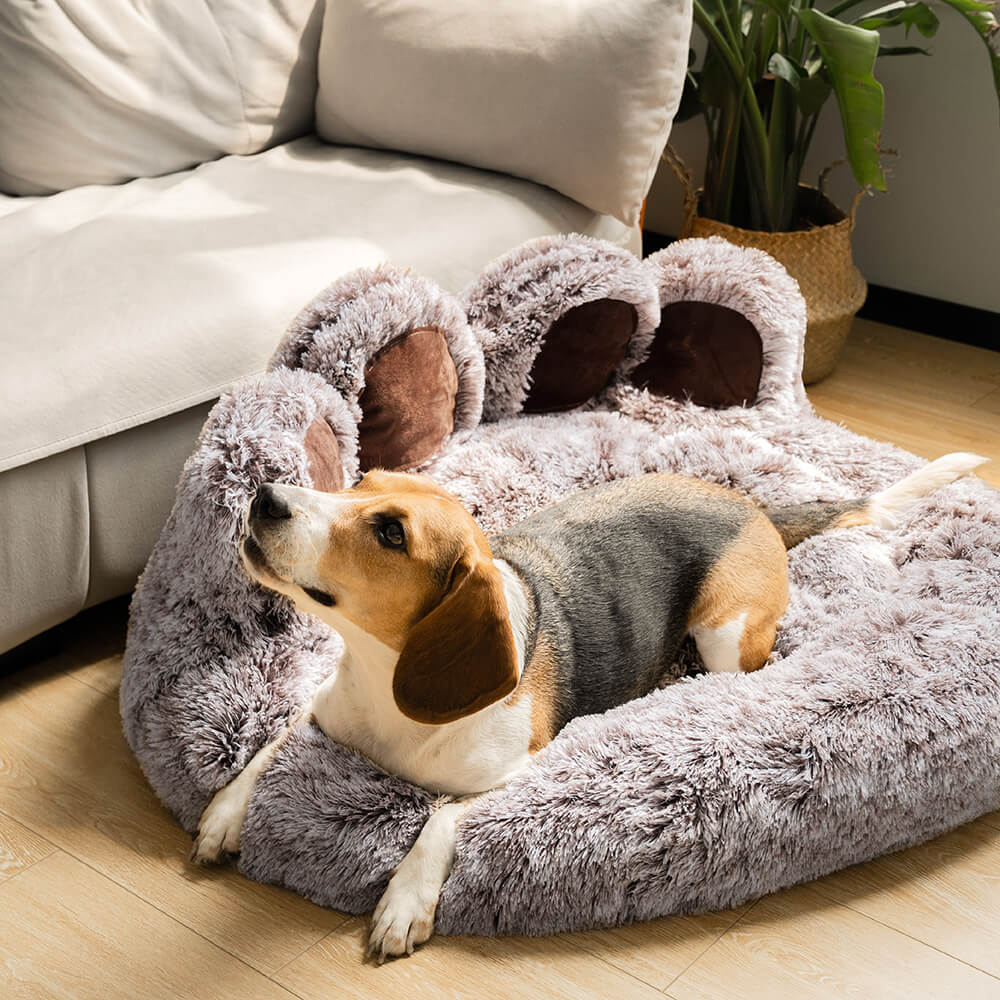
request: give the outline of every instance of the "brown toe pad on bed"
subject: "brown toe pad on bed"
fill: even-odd
[[[705,302],[684,301],[669,304],[661,311],[661,320],[648,356],[632,373],[632,384],[657,394],[715,408],[749,405],[755,402],[763,369],[763,351],[761,339],[755,327],[740,313],[727,307]]]
[[[323,491],[336,492],[344,488],[345,480],[339,447],[335,434],[327,421],[318,417],[308,427],[303,440],[303,444],[307,455],[310,475],[314,489]]]
[[[603,389],[622,360],[637,324],[637,312],[634,306],[621,300],[601,299],[574,307],[556,321],[545,336],[530,373],[530,386],[522,409],[527,413],[534,413],[569,410],[584,403]]]
[[[359,458],[361,471],[377,467],[389,469],[411,468],[431,458],[453,431],[459,377],[444,334],[438,327],[428,326],[417,329],[394,339],[372,357],[365,370],[365,387],[359,400],[363,416],[359,428]]]

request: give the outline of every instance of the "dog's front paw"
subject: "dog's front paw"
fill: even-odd
[[[367,954],[375,957],[380,965],[388,957],[412,954],[415,946],[428,940],[433,933],[434,919],[438,898],[438,893],[433,885],[425,884],[398,873],[393,876],[374,913]]]
[[[248,803],[236,781],[216,793],[200,818],[198,834],[191,849],[190,860],[203,865],[220,862],[226,854],[239,852],[241,830],[246,815]]]

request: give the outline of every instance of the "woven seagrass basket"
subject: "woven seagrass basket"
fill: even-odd
[[[698,213],[701,190],[694,191],[685,167],[682,174],[675,169],[685,186],[685,217],[681,237],[720,236],[738,245],[762,249],[778,260],[797,281],[807,305],[807,324],[803,380],[807,384],[819,381],[832,371],[850,331],[854,316],[865,301],[868,286],[853,263],[850,238],[855,225],[855,212],[864,192],[858,192],[848,212],[841,211],[820,189],[800,184],[797,209],[800,217],[809,220],[810,228],[791,232],[776,233],[747,230],[702,217]]]

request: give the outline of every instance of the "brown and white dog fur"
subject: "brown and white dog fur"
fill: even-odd
[[[521,772],[570,718],[607,709],[650,691],[690,633],[708,671],[753,671],[766,664],[788,599],[786,549],[819,531],[865,524],[889,526],[905,504],[967,473],[985,460],[959,453],[944,457],[869,499],[764,510],[733,491],[693,479],[655,474],[595,487],[541,512],[488,540],[459,501],[425,477],[373,470],[351,489],[332,494],[286,485],[261,486],[248,512],[241,557],[252,578],[325,621],[343,637],[346,649],[335,672],[318,688],[308,709],[272,742],[259,751],[240,775],[215,795],[203,814],[191,857],[205,864],[239,850],[240,834],[255,783],[295,725],[313,720],[329,737],[363,753],[382,768],[447,797],[434,811],[395,872],[374,914],[368,950],[379,958],[407,953],[431,936],[439,894],[452,865],[458,823],[472,796],[500,787]]]

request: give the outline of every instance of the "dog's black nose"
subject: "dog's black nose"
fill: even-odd
[[[252,519],[260,521],[267,520],[281,520],[291,518],[292,514],[290,506],[273,485],[265,484],[258,489],[250,508],[250,515]]]

